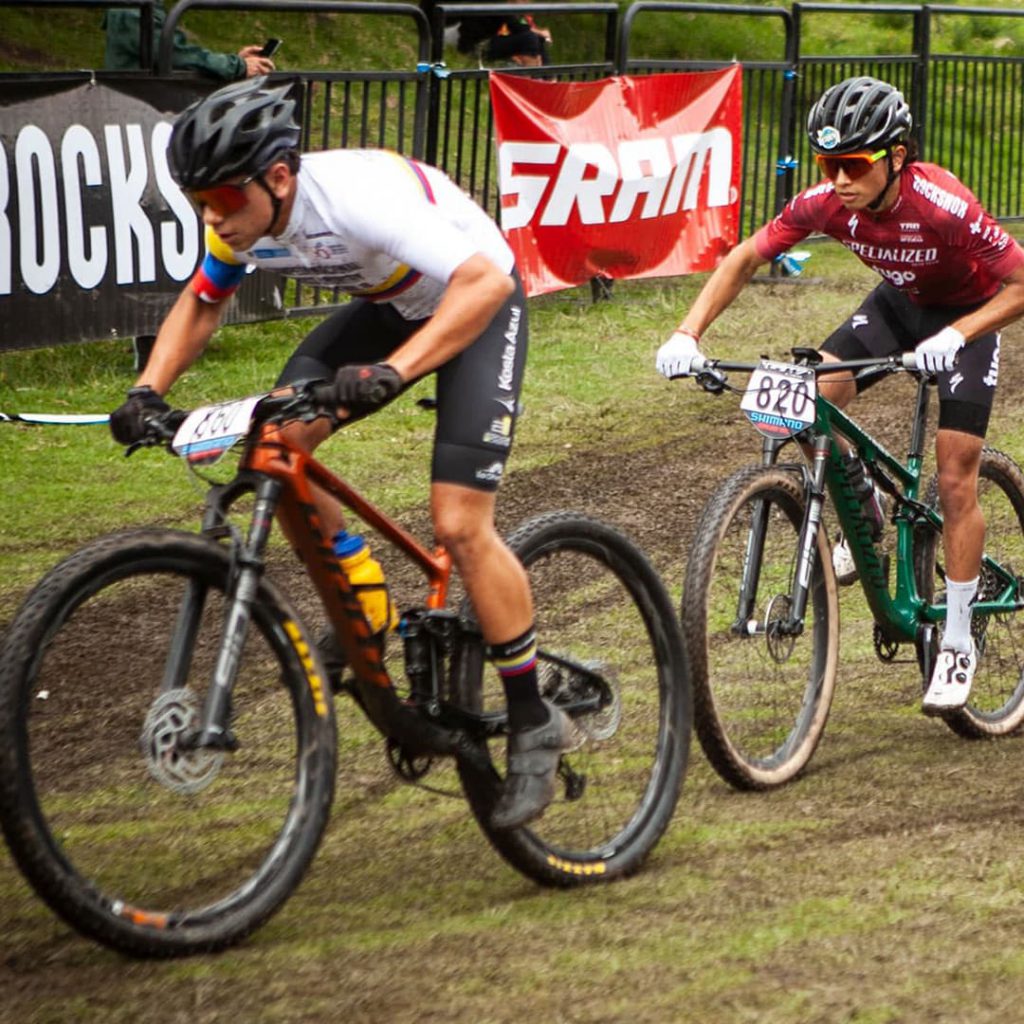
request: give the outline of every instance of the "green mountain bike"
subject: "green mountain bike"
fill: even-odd
[[[720,776],[739,789],[767,789],[789,782],[807,765],[823,735],[835,689],[839,644],[838,593],[823,517],[826,493],[849,545],[874,623],[874,646],[881,661],[892,662],[903,645],[912,645],[925,682],[937,649],[937,628],[946,615],[937,478],[921,489],[927,408],[935,379],[920,377],[906,462],[901,462],[852,418],[817,393],[817,379],[825,373],[883,374],[913,369],[913,354],[822,364],[816,350],[796,348],[793,361],[748,363],[708,360],[695,378],[707,392],[741,392],[741,408],[762,436],[762,463],[736,471],[714,492],[704,508],[689,557],[682,601],[682,620],[692,662],[695,726],[703,749]],[[965,738],[998,737],[1017,731],[1024,719],[1024,514],[1024,473],[1008,455],[985,447],[981,458],[979,496],[986,522],[986,544],[971,629],[981,658],[968,705],[942,716],[951,729]],[[895,530],[894,558],[884,552],[845,465],[836,434],[851,442],[875,483],[889,496],[889,517]],[[797,440],[810,455],[795,462],[780,461],[780,451],[789,440]],[[728,372],[749,372],[748,387],[738,390],[727,383]]]

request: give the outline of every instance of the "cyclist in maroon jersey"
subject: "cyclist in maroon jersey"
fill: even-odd
[[[922,707],[928,713],[962,706],[967,700],[979,658],[970,631],[971,603],[977,590],[985,527],[977,496],[978,468],[998,376],[999,330],[1024,314],[1024,251],[982,207],[976,197],[949,170],[916,160],[910,108],[897,88],[871,77],[852,77],[830,87],[808,113],[807,136],[826,180],[798,194],[777,217],[731,251],[708,280],[679,327],[657,353],[656,367],[667,378],[697,372],[703,363],[698,344],[704,331],[738,295],[755,272],[814,231],[836,238],[884,279],[820,349],[827,362],[915,350],[919,371],[937,374],[940,404],[936,449],[947,575],[947,619],[938,657]],[[843,408],[873,381],[822,380],[821,393]],[[857,575],[842,540],[833,553],[840,582],[852,582]]]

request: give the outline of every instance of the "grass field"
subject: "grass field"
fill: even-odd
[[[714,775],[696,745],[675,821],[640,875],[612,886],[562,893],[537,889],[503,864],[488,847],[461,799],[402,785],[388,772],[380,744],[350,703],[339,701],[339,771],[332,823],[305,883],[278,916],[243,946],[217,956],[157,964],[128,962],[76,936],[49,914],[0,852],[0,1020],[46,1024],[70,1021],[273,1022],[743,1022],[1005,1022],[1017,1019],[1023,994],[1021,742],[968,743],[918,712],[920,680],[912,663],[883,666],[875,659],[863,600],[854,587],[841,592],[841,667],[832,718],[808,774],[782,790],[765,794],[736,794]],[[700,282],[691,280],[617,285],[613,302],[591,305],[582,290],[534,301],[525,414],[500,504],[505,527],[532,513],[570,505],[610,519],[643,544],[678,600],[688,539],[703,501],[727,470],[753,460],[758,442],[731,398],[711,399],[688,385],[669,385],[652,372],[653,353]],[[200,498],[171,458],[145,451],[126,461],[101,428],[34,428],[0,424],[0,457],[6,485],[0,493],[0,622],[7,620],[32,580],[80,541],[111,528],[142,523],[193,525]],[[805,282],[751,286],[708,335],[708,350],[741,358],[818,340],[871,286],[872,276],[835,247],[815,246]],[[373,497],[422,532],[431,418],[405,400],[333,442],[326,454]],[[0,356],[0,410],[104,411],[132,379],[124,342]],[[186,406],[264,388],[305,324],[227,329],[171,395]],[[1023,329],[1006,332],[992,444],[1024,460],[1024,430],[1017,410],[1024,395]],[[900,452],[909,391],[895,379],[861,399],[860,412]],[[277,570],[306,610],[310,600],[283,550]],[[426,779],[437,790],[455,792],[454,772],[445,766]],[[96,696],[96,727],[115,696]]]

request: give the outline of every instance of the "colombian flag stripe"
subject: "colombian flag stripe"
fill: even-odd
[[[378,286],[353,294],[378,302],[388,301],[410,288],[421,278],[422,274],[406,265],[401,265],[383,282]],[[435,205],[436,199],[429,182],[421,166],[413,160],[389,151],[390,155],[400,162],[416,179],[430,203]]]
[[[386,301],[406,290],[422,277],[421,273],[412,269],[402,263],[384,282],[370,289],[353,292],[356,296],[369,298],[376,302]]]
[[[218,303],[231,296],[240,284],[245,274],[245,265],[237,260],[229,247],[208,225],[205,231],[207,254],[191,280],[191,289],[203,301],[209,303]]]

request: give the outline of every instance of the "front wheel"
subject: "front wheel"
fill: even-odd
[[[0,819],[14,859],[35,890],[66,921],[87,936],[131,956],[172,956],[220,949],[243,938],[275,912],[300,882],[326,825],[333,789],[336,748],[332,703],[293,611],[268,581],[259,584],[227,722],[237,746],[227,750],[196,749],[187,743],[207,693],[224,623],[225,596],[233,571],[230,552],[206,538],[174,531],[149,530],[100,538],[55,568],[33,589],[8,630],[0,655]],[[177,659],[182,667],[172,687],[164,679],[165,667]]]
[[[966,707],[943,714],[943,719],[954,732],[968,739],[1004,736],[1018,731],[1024,723],[1024,612],[1010,612],[985,616],[975,613],[970,624],[980,660]],[[1017,577],[1016,599],[1024,599],[1024,472],[1009,456],[990,448],[983,449],[979,472],[978,498],[985,520],[985,555]],[[920,593],[930,603],[944,587],[945,575],[940,534],[930,529],[915,546],[915,569]],[[993,599],[1006,589],[1006,581],[984,565],[979,576],[978,600]],[[937,479],[932,480],[926,492],[926,501],[934,507],[938,505]]]
[[[576,732],[576,745],[562,757],[558,795],[541,820],[517,829],[495,830],[489,819],[500,791],[505,754],[504,739],[476,746],[458,759],[460,777],[473,812],[492,845],[514,867],[542,885],[563,886],[614,879],[636,871],[665,830],[674,811],[686,770],[691,722],[690,681],[682,640],[669,596],[649,561],[625,536],[607,524],[573,513],[552,513],[530,520],[509,538],[509,544],[527,570],[536,611],[539,683],[545,697],[571,711]],[[496,672],[493,677],[472,679],[460,700],[478,710],[502,700]]]
[[[838,597],[825,529],[817,530],[806,612],[801,622],[795,623],[791,614],[797,553],[805,506],[804,491],[795,475],[780,468],[756,466],[737,471],[713,494],[703,512],[690,550],[681,610],[694,681],[695,728],[707,757],[722,778],[737,788],[756,790],[776,787],[794,778],[808,764],[824,731],[834,693],[838,654]]]

